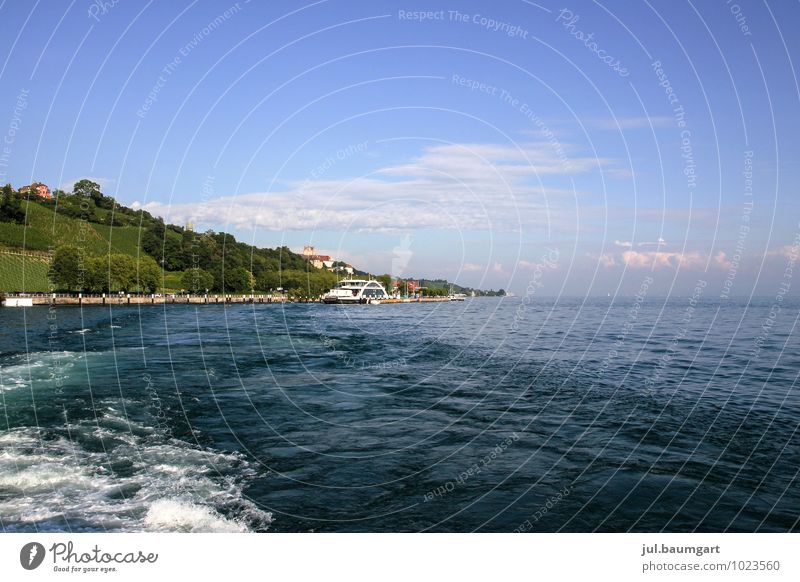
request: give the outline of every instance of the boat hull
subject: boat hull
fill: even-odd
[[[352,298],[330,297],[323,297],[321,300],[322,303],[327,304],[363,304],[367,302],[367,300],[362,298]]]

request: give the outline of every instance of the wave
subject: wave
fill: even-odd
[[[257,507],[242,494],[245,483],[258,475],[240,454],[211,451],[182,441],[148,433],[147,427],[139,426],[129,433],[86,423],[69,427],[70,438],[53,436],[33,428],[15,429],[0,435],[0,520],[6,531],[109,531],[206,532],[241,532],[266,530],[272,522],[272,514]],[[85,446],[89,436],[97,441],[90,449]]]
[[[74,351],[62,350],[7,353],[0,356],[0,393],[42,383],[46,386],[53,384],[57,379],[62,382],[78,374],[70,382],[84,385],[86,381],[86,371],[69,370],[75,369],[75,364],[87,359],[92,363],[102,361],[104,357],[130,355],[141,353],[143,346],[121,346],[111,350],[96,350]]]
[[[151,505],[144,519],[144,523],[149,531],[168,531],[230,533],[241,533],[249,531],[246,525],[233,520],[226,519],[207,507],[199,506],[191,502],[180,499],[161,499]]]
[[[74,352],[58,351],[54,352],[32,352],[28,354],[18,354],[5,357],[3,362],[0,366],[0,393],[29,386],[33,383],[40,382],[53,382],[57,374],[63,374],[69,369],[73,367],[76,360],[81,358],[82,354]]]

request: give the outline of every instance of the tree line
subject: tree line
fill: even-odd
[[[80,248],[72,245],[66,245],[58,248],[52,257],[49,272],[50,279],[59,291],[94,292],[96,293],[124,291],[134,293],[154,293],[162,287],[163,274],[161,269],[152,257],[140,257],[138,260],[130,255],[115,253],[103,256],[92,256],[82,252]]]
[[[155,293],[164,289],[164,271],[152,257],[144,255],[137,258],[125,254],[115,253],[103,256],[89,256],[75,245],[65,245],[56,249],[51,260],[49,272],[50,279],[57,290],[72,292],[103,293],[125,292],[134,293]],[[211,292],[234,293],[268,293],[280,290],[293,297],[317,297],[336,285],[338,278],[336,274],[326,270],[318,270],[311,267],[305,270],[262,270],[258,277],[245,267],[236,267],[222,274],[219,283],[213,273],[197,266],[182,271],[180,278],[181,290],[196,294]]]

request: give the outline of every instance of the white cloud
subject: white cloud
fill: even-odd
[[[591,252],[587,252],[583,255],[591,260],[596,261],[603,267],[608,268],[615,267],[617,264],[617,260],[613,254],[606,253],[598,255],[598,254]]]
[[[587,254],[590,258],[596,258],[603,267],[614,267],[621,264],[633,269],[673,268],[692,269],[704,269],[708,266],[726,270],[732,265],[725,252],[720,251],[711,257],[707,254],[698,251],[672,252],[658,250],[650,251],[627,250],[618,255],[607,254],[598,256]]]
[[[461,267],[461,271],[468,272],[475,272],[483,270],[483,268],[481,265],[473,263],[464,263]]]
[[[660,247],[666,245],[666,240],[660,237],[656,240],[658,241],[650,242],[649,241],[637,243],[637,246],[641,247],[648,246],[653,246]]]
[[[731,261],[727,259],[726,253],[720,250],[713,258],[714,264],[719,267],[726,270],[730,268],[732,265]]]
[[[774,258],[778,257],[786,259],[792,259],[796,260],[800,254],[800,247],[792,245],[786,245],[777,247],[765,253],[766,258]]]
[[[707,262],[707,257],[696,251],[686,252],[688,253],[658,251],[627,251],[622,254],[623,261],[629,268],[674,268],[678,267],[687,268],[702,268]]]
[[[494,181],[493,175],[508,179],[519,177],[553,174],[561,175],[579,173],[594,169],[611,161],[606,159],[590,157],[582,157],[570,158],[569,165],[565,165],[552,146],[547,143],[525,143],[518,146],[487,144],[451,144],[434,146],[426,149],[423,154],[409,163],[383,169],[381,174],[440,179],[443,177],[482,182],[486,180]]]
[[[614,243],[616,247],[631,248],[634,246],[640,247],[651,246],[656,246],[658,247],[666,245],[666,240],[660,237],[656,241],[652,242],[648,241],[636,243],[635,245],[630,241],[625,241],[615,240]]]
[[[615,258],[611,255],[607,254],[601,254],[598,259],[600,265],[607,268],[616,266],[616,262]]]
[[[406,232],[412,229],[518,230],[522,228],[543,227],[559,220],[557,198],[574,197],[574,191],[546,187],[542,181],[548,176],[587,172],[612,161],[590,157],[571,157],[567,168],[548,144],[528,143],[517,147],[488,144],[457,144],[429,147],[419,156],[406,163],[385,167],[370,175],[347,180],[317,180],[291,184],[288,190],[233,195],[198,203],[167,205],[156,202],[147,203],[142,207],[173,222],[184,223],[191,219],[196,225],[217,225],[223,223],[239,228],[259,228],[273,230],[313,230]]]

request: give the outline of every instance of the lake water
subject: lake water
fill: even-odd
[[[795,531],[800,513],[800,424],[798,302],[785,300],[777,312],[770,301],[693,302],[688,298],[617,297],[613,300],[484,298],[448,303],[368,306],[268,305],[0,309],[0,528],[8,531]]]

